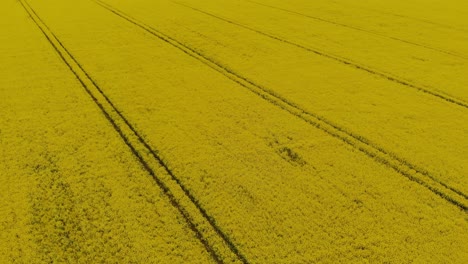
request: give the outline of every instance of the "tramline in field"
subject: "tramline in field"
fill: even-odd
[[[104,0],[6,0],[0,4],[0,28],[5,29],[0,52],[2,78],[0,82],[0,163],[1,263],[31,262],[113,263],[465,263],[468,258],[466,250],[468,192],[467,120],[466,85],[466,38],[468,5],[455,0],[446,2],[412,0],[384,3],[375,0],[326,2],[263,0],[194,1]]]

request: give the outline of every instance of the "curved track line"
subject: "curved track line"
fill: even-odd
[[[359,27],[352,26],[321,18],[309,15],[279,7],[265,4],[250,0],[242,0],[244,1],[256,4],[257,5],[264,6],[269,8],[278,10],[289,13],[308,18],[325,23],[331,24],[337,26],[359,31],[377,36],[384,38],[393,40],[423,48],[441,53],[448,55],[465,60],[468,60],[468,58],[462,55],[457,53],[436,48],[422,44],[417,43],[403,39],[387,35],[373,31],[364,29]]]
[[[100,0],[92,0],[109,11],[122,18],[161,40],[169,44],[206,65],[267,101],[313,126],[338,139],[355,148],[374,160],[386,166],[391,168],[408,179],[419,184],[464,211],[468,211],[468,196],[462,192],[449,186],[423,170],[419,170],[416,166],[403,159],[398,157],[394,154],[387,151],[359,135],[354,134],[316,114],[305,110],[296,104],[268,89],[237,73],[223,65],[209,58],[200,52],[140,21]]]
[[[299,48],[315,54],[335,61],[355,68],[399,84],[409,88],[416,89],[416,90],[443,100],[450,103],[463,107],[468,109],[468,103],[460,99],[450,96],[444,95],[409,82],[400,77],[395,76],[391,74],[387,73],[365,66],[353,61],[346,58],[331,54],[304,46],[261,31],[218,16],[196,8],[187,5],[176,1],[170,1],[176,4],[186,7],[193,10],[223,21],[227,23],[232,24],[267,37],[276,40]]]
[[[245,257],[237,248],[227,235],[222,231],[215,221],[200,204],[185,186],[181,182],[170,169],[167,164],[150,146],[130,123],[126,117],[115,106],[105,94],[98,84],[94,81],[52,31],[48,27],[37,14],[31,6],[24,0],[19,0],[20,3],[63,61],[72,72],[90,97],[125,143],[143,167],[152,177],[156,183],[163,191],[168,198],[172,206],[176,208],[182,216],[190,229],[194,232],[196,237],[203,245],[216,263],[223,263],[227,259],[233,262],[249,263]]]

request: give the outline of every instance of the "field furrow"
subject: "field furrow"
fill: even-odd
[[[229,0],[223,1],[151,0],[7,0],[0,3],[0,61],[0,263],[466,263],[468,224],[468,140],[466,79],[461,75],[466,69],[466,19],[459,17],[467,11],[462,0],[412,0],[391,2],[338,0],[330,1]]]
[[[187,7],[224,21],[306,50],[314,52],[319,52],[329,58],[346,63],[361,70],[402,83],[407,83],[411,87],[429,91],[440,96],[445,95],[465,104],[468,98],[465,90],[466,80],[460,77],[461,73],[467,70],[468,57],[448,51],[428,47],[427,45],[418,45],[390,38],[384,38],[379,34],[371,34],[361,30],[357,31],[349,27],[312,20],[307,17],[301,17],[279,10],[265,8],[264,12],[259,12],[258,8],[254,8],[255,4],[247,2],[240,5],[239,1],[231,0],[221,6],[215,3],[205,2],[201,3],[190,1],[173,1],[173,3],[182,4]],[[462,35],[464,39],[458,40],[460,46],[466,45],[467,41],[466,36]],[[449,71],[451,75],[444,71],[440,73],[441,65]],[[257,12],[258,16],[253,16],[251,12]],[[242,12],[232,11],[233,10],[242,10]],[[446,34],[440,37],[447,38]]]
[[[2,6],[2,27],[9,29],[4,37],[10,44],[1,46],[2,69],[0,113],[2,117],[0,140],[2,147],[0,151],[1,223],[0,263],[44,263],[57,262],[80,263],[124,263],[167,261],[179,263],[195,262],[202,263],[210,262],[209,254],[184,222],[182,216],[162,194],[162,190],[152,183],[148,174],[140,165],[80,85],[44,36],[17,1],[3,1]]]
[[[309,113],[311,113],[385,152],[436,181],[440,182],[464,196],[467,192],[465,160],[465,133],[468,129],[466,119],[466,108],[448,104],[429,95],[394,84],[385,79],[374,78],[354,69],[328,61],[320,56],[312,57],[294,48],[236,27],[222,22],[214,23],[213,19],[202,14],[198,15],[190,10],[169,2],[155,6],[152,12],[152,6],[145,1],[138,7],[134,2],[131,10],[139,14],[136,19],[151,28],[181,43],[226,69],[239,75],[278,95]],[[154,17],[147,14],[160,9],[175,10],[184,14],[176,22],[172,18],[161,16]],[[229,29],[229,34],[219,34],[222,29]],[[458,119],[448,120],[446,116],[458,116]],[[236,39],[242,39],[244,44],[238,45]],[[454,169],[449,172],[445,170],[447,166]],[[254,67],[260,64],[268,67]]]
[[[355,61],[329,53],[326,51],[320,50],[299,44],[277,36],[238,23],[207,12],[191,6],[173,1],[176,3],[196,11],[226,22],[243,28],[273,39],[296,47],[331,60],[350,66],[381,78],[383,78],[396,83],[415,90],[420,91],[438,98],[465,108],[468,108],[468,103],[463,99],[459,99],[451,95],[447,95],[443,93],[437,92],[437,89],[413,83],[404,78],[395,75],[378,69],[367,66]]]
[[[402,159],[361,137],[353,134],[345,129],[315,114],[308,112],[286,99],[240,75],[213,61],[203,55],[172,38],[159,32],[155,29],[136,20],[132,17],[107,5],[103,4],[103,6],[112,12],[133,24],[134,24],[153,35],[203,63],[222,74],[228,78],[251,91],[267,101],[296,116],[334,137],[336,137],[360,151],[361,151],[371,158],[392,168],[405,177],[420,184],[455,205],[466,211],[468,210],[468,196],[461,191],[454,188],[441,181],[423,169],[418,168],[407,161]]]
[[[452,45],[454,40],[462,42],[465,38],[463,34],[455,34],[452,27],[425,20],[418,20],[431,24],[431,27],[426,27],[412,21],[395,21],[395,17],[406,17],[401,15],[388,13],[384,11],[374,9],[370,6],[354,5],[348,1],[336,1],[332,3],[319,3],[309,9],[306,2],[289,2],[288,6],[293,9],[286,9],[289,7],[278,1],[264,1],[242,0],[285,12],[346,28],[359,31],[408,44],[417,46],[439,52],[466,59],[466,56],[461,54],[465,47]],[[452,30],[439,32],[441,34],[450,35],[451,39],[433,39],[434,29],[433,24],[435,24]],[[392,15],[392,24],[382,24],[382,14]],[[344,9],[350,12],[345,15],[339,11]],[[399,28],[402,23],[406,24],[407,28]],[[420,31],[420,34],[415,34],[414,30]],[[446,43],[433,43],[438,41]],[[379,17],[374,14],[379,12]],[[433,46],[435,44],[443,47]],[[456,51],[452,49],[460,49]]]
[[[414,35],[414,31],[420,30],[431,32],[437,31],[443,28],[450,30],[451,33],[456,33],[455,30],[459,33],[468,32],[468,23],[465,18],[468,13],[466,2],[459,0],[452,1],[448,4],[442,1],[434,0],[428,1],[416,0],[394,3],[390,3],[372,0],[366,0],[359,3],[348,0],[338,0],[333,2],[333,6],[332,10],[339,7],[350,8],[352,13],[356,12],[357,14],[364,15],[361,13],[366,11],[379,14],[373,17],[366,26],[368,27],[376,26],[375,20],[378,20],[378,16],[385,15],[392,16],[388,19],[398,18],[412,26],[395,31],[401,34],[405,33],[409,36],[416,38],[429,37],[428,34]],[[449,46],[453,47],[453,43],[450,44],[451,39],[439,39],[433,41],[446,41]],[[386,27],[380,26],[381,30],[387,29],[390,30],[393,26],[386,23]],[[394,26],[398,26],[400,21],[396,20]],[[274,2],[279,3],[275,0],[266,0],[271,3]]]
[[[219,263],[230,258],[230,256],[220,256],[213,246],[217,246],[219,251],[223,250],[221,248],[225,242],[229,248],[223,251],[232,250],[241,261],[245,262],[243,257],[238,251],[229,239],[216,225],[186,188],[181,184],[179,180],[167,166],[163,160],[150,148],[148,144],[109,99],[100,87],[89,75],[78,62],[72,54],[65,48],[61,42],[25,0],[22,5],[52,45],[65,63],[75,75],[90,96],[116,131],[121,137],[148,173],[153,177],[157,184],[165,193],[174,207],[178,210],[197,237],[211,255],[215,261]],[[225,241],[221,241],[220,245],[211,245],[218,242],[208,241],[210,231],[212,236],[220,236]],[[209,223],[195,222],[193,214],[193,211],[197,211],[199,218],[203,218]],[[166,179],[162,179],[161,174],[166,174]],[[190,205],[196,209],[188,208]],[[188,201],[182,201],[185,197]],[[172,184],[167,182],[172,180]],[[212,227],[213,230],[207,231]]]
[[[84,80],[89,77],[107,98],[99,101],[112,102],[111,117],[118,121],[119,127],[131,126],[133,131],[124,132],[143,159],[155,162],[156,155],[164,165],[155,165],[155,175],[167,180],[184,210],[189,211],[213,248],[224,261],[236,260],[231,253],[223,251],[227,238],[238,251],[237,260],[250,263],[297,263],[316,262],[329,263],[344,262],[359,263],[365,260],[371,262],[396,262],[416,260],[423,262],[435,262],[445,260],[461,263],[465,257],[463,235],[467,227],[464,210],[454,206],[417,182],[410,180],[366,151],[390,159],[385,155],[319,115],[309,115],[307,109],[264,89],[249,77],[240,78],[238,72],[207,56],[183,42],[175,43],[176,38],[152,25],[119,16],[92,1],[77,1],[72,4],[56,0],[39,1],[30,0],[31,6],[84,72]],[[203,212],[194,207],[196,202],[224,235],[212,235],[213,225],[203,223]],[[444,233],[444,241],[436,237]]]

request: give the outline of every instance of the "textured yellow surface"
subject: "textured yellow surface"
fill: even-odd
[[[218,1],[83,0],[69,1],[51,0],[2,1],[0,25],[6,33],[1,35],[0,126],[0,229],[0,261],[7,263],[63,262],[82,263],[224,263],[467,263],[467,252],[468,134],[467,49],[468,20],[460,14],[468,11],[463,1],[431,1],[418,8],[422,1],[310,1],[238,0]]]
[[[186,226],[182,218],[142,168],[87,94],[27,15],[17,1],[2,1],[0,11],[2,34],[1,48],[0,113],[1,117],[0,136],[0,263],[155,263],[159,261],[171,263],[208,263],[210,259],[203,246]]]
[[[466,113],[468,104],[463,101],[464,107],[395,82],[368,72],[265,36],[260,34],[179,5],[167,3],[168,7],[142,7],[132,2],[131,6],[144,22],[156,24],[159,30],[176,38],[244,76],[277,93],[307,110],[313,112],[395,154],[417,166],[425,168],[435,177],[440,178],[466,193],[468,189],[468,166],[466,150],[468,146],[466,135],[468,128]],[[463,61],[463,66],[454,79],[439,76],[440,81],[467,80],[464,73],[468,72],[467,61]],[[364,47],[351,52],[349,56],[359,56],[358,52],[370,53],[371,46],[367,46],[368,36],[363,36],[359,43]],[[254,25],[262,30],[257,21],[264,15],[270,15],[270,22],[278,19],[261,8],[258,16],[248,16]],[[391,67],[407,67],[405,63],[394,64],[378,55],[373,60]],[[235,9],[213,4],[210,9],[222,9],[222,16],[228,17],[227,12],[235,13]],[[285,34],[295,34],[299,32],[316,32],[314,25],[309,25],[308,29],[296,30],[284,30]],[[160,9],[174,10],[179,15],[175,18],[169,11],[157,16],[150,15]],[[387,49],[393,42],[380,44],[379,49]],[[428,64],[424,71],[441,70]],[[398,49],[403,53],[411,53],[406,50],[414,47],[410,46]],[[391,50],[387,50],[386,56],[397,56]],[[241,8],[247,12],[256,12],[251,8]],[[467,94],[466,84],[459,88]],[[329,35],[330,30],[318,32]],[[443,73],[452,74],[453,70],[447,70]],[[347,34],[354,37],[356,32],[351,32]],[[316,41],[310,40],[311,45],[315,45]],[[240,1],[226,1],[238,4]],[[449,83],[443,87],[453,87]],[[428,77],[435,76],[429,72]],[[298,22],[297,25],[306,25]]]

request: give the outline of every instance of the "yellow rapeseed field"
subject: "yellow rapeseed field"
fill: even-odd
[[[2,0],[0,10],[0,263],[468,263],[468,2],[460,0],[361,0],[308,1],[304,0],[131,0]]]

